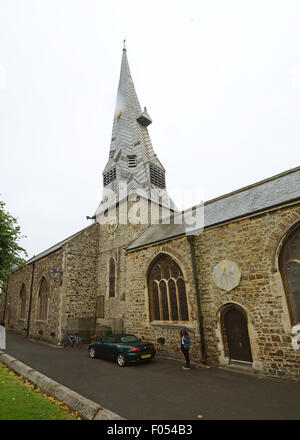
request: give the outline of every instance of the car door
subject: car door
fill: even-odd
[[[94,343],[94,347],[96,350],[96,355],[100,357],[104,357],[103,352],[103,341],[98,341]]]
[[[116,352],[116,337],[114,336],[107,336],[103,341],[101,351],[102,349],[102,356],[108,359],[110,359],[114,357]]]

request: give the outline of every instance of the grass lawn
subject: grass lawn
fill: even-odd
[[[20,376],[10,370],[4,365],[0,363],[0,420],[74,420],[78,419],[78,415],[70,411],[64,403],[56,401],[53,397],[49,397]]]

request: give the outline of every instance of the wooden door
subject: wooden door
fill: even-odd
[[[225,312],[224,322],[226,333],[230,360],[235,360],[247,362],[252,362],[252,357],[248,331],[246,318],[243,312],[238,309],[233,307],[229,309]]]

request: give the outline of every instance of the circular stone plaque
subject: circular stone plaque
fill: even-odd
[[[223,260],[218,263],[215,267],[213,271],[213,279],[217,287],[218,287],[228,292],[230,291],[239,285],[241,277],[241,273],[236,263],[227,260]]]

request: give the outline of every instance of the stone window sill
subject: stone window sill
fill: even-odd
[[[191,325],[189,321],[152,321],[151,323],[150,321],[150,326],[161,327],[179,328],[179,329],[183,327],[191,327]]]

